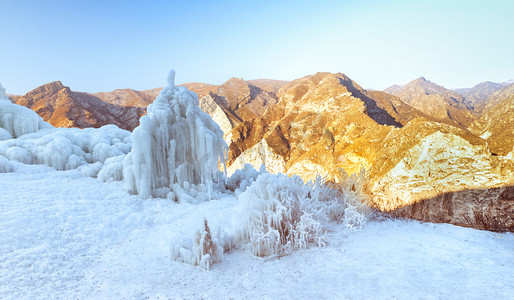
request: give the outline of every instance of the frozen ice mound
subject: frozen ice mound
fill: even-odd
[[[32,133],[44,128],[52,128],[53,126],[46,122],[35,112],[25,107],[13,103],[8,100],[4,88],[0,85],[0,140],[5,140],[11,138],[16,138],[25,134]]]
[[[218,176],[220,163],[224,164],[227,146],[223,138],[223,133],[218,124],[213,121],[211,117],[200,109],[198,96],[184,87],[175,87],[174,81],[175,73],[172,69],[168,76],[168,86],[163,89],[153,103],[148,106],[147,115],[140,118],[140,125],[132,132],[132,149],[123,162],[123,175],[127,190],[144,198],[169,196],[179,201],[197,198],[198,192],[204,193],[205,188],[209,194],[213,182]],[[195,191],[188,192],[193,186]]]
[[[5,173],[12,172],[14,169],[13,165],[8,159],[1,155],[0,156],[0,173]]]
[[[16,161],[27,164],[44,164],[59,170],[69,170],[96,164],[95,169],[99,169],[94,172],[87,171],[86,175],[94,177],[108,158],[125,155],[130,151],[131,145],[130,132],[121,129],[114,125],[107,125],[100,128],[88,128],[84,129],[72,128],[51,128],[39,130],[35,132],[22,135],[17,138],[0,141],[0,154],[11,161]]]
[[[110,158],[128,154],[131,148],[131,139],[130,132],[121,129],[114,125],[107,125],[100,128],[88,128],[84,129],[72,128],[55,128],[45,121],[35,112],[25,107],[12,103],[8,100],[3,88],[0,84],[0,155],[2,159],[3,170],[12,170],[5,161],[15,161],[27,164],[44,164],[59,170],[67,170],[80,168],[87,176],[95,177],[102,168],[105,161]],[[121,161],[109,160],[108,169],[104,171],[103,180],[120,180],[119,171],[111,163],[118,162],[117,168],[121,170]]]

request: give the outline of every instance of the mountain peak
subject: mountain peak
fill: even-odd
[[[48,83],[38,87],[35,89],[27,93],[26,96],[32,96],[38,94],[44,94],[49,95],[54,94],[64,89],[68,91],[70,91],[69,87],[63,85],[61,81],[54,81],[49,83]]]
[[[419,77],[412,81],[412,82],[421,83],[430,83],[430,81],[428,81],[425,77],[421,76],[422,77]]]
[[[61,81],[55,81],[48,83],[41,86],[42,87],[53,88],[57,88],[61,89],[65,87],[62,83]]]

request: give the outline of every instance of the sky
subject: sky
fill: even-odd
[[[420,76],[449,88],[469,87],[486,80],[500,82],[514,79],[514,24],[512,20],[513,0],[463,1],[440,0],[412,1],[401,0],[317,1],[160,1],[46,1],[0,0],[0,82],[10,94],[23,94],[43,84],[58,80],[75,91],[102,92],[122,88],[141,90],[164,86],[169,69],[175,69],[177,84],[188,82],[223,83],[231,77],[240,77],[247,80],[262,78],[291,80],[319,72],[343,72],[363,87],[382,90],[393,84],[404,84]]]

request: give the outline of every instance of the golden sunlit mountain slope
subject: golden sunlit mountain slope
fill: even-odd
[[[230,144],[229,163],[234,163],[241,154],[255,146],[262,147],[262,139],[272,152],[284,159],[286,172],[299,175],[306,179],[313,179],[317,173],[333,174],[340,166],[350,173],[360,170],[360,166],[371,166],[380,142],[393,127],[399,127],[410,118],[404,114],[423,114],[401,102],[398,98],[382,93],[368,93],[344,74],[318,73],[285,84],[278,92],[279,102],[267,110],[262,117],[246,121],[235,128],[232,132],[232,143]],[[370,97],[376,96],[378,101]]]

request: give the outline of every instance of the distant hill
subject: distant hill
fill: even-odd
[[[467,105],[472,108],[480,114],[477,107],[483,106],[487,99],[495,92],[499,90],[508,85],[507,83],[497,83],[488,81],[477,84],[471,88],[465,88],[455,89],[454,91],[458,93],[464,97]]]
[[[404,86],[392,86],[384,91],[399,97],[403,101],[411,106],[428,115],[438,120],[464,128],[467,128],[475,119],[473,112],[473,108],[467,103],[462,95],[431,82],[421,77],[410,82]]]
[[[510,153],[514,154],[514,83],[496,92],[480,107],[482,114],[481,118],[474,122],[470,128],[472,132],[487,140],[489,149],[495,154],[504,156]]]

